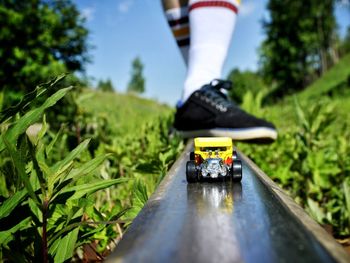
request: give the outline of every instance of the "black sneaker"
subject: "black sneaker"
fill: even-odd
[[[229,97],[221,91],[231,89],[231,81],[215,80],[209,84],[204,86],[199,90],[195,91],[183,105],[177,108],[174,125],[175,129],[179,131],[184,138],[188,138],[206,136],[221,136],[230,137],[236,140],[263,142],[271,142],[277,139],[277,132],[274,125],[262,119],[257,118],[245,112],[227,98]]]

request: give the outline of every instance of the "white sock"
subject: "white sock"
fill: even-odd
[[[230,44],[238,10],[239,0],[212,1],[194,0],[189,0],[190,35],[191,42],[190,44],[187,76],[185,82],[182,100],[184,103],[195,90],[199,89],[204,85],[210,83],[213,79],[222,78],[222,68],[225,61]]]
[[[180,8],[175,8],[167,10],[165,12],[166,17],[171,28],[174,36],[180,49],[182,55],[187,66],[188,62],[188,57],[190,38],[189,28],[188,7],[182,7]]]

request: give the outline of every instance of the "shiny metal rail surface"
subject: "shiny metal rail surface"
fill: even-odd
[[[274,262],[328,262],[345,261],[341,258],[336,260],[304,225],[293,214],[257,175],[255,170],[243,157],[243,178],[241,183],[221,182],[205,182],[194,184],[187,184],[185,177],[185,165],[191,145],[188,145],[184,153],[174,165],[157,190],[137,217],[120,242],[115,250],[108,258],[107,262]]]

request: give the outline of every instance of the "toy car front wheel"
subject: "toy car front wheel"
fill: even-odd
[[[235,182],[240,182],[242,178],[242,162],[239,160],[234,160],[234,161],[232,165],[232,180]]]
[[[186,178],[188,183],[194,183],[198,181],[198,177],[195,163],[193,162],[195,161],[188,161],[186,165]]]
[[[190,152],[190,160],[193,161],[195,160],[195,156],[194,152]]]

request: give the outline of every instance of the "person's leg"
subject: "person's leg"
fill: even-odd
[[[182,105],[178,107],[175,116],[174,126],[180,133],[184,137],[213,136],[228,136],[238,140],[247,140],[272,141],[276,139],[277,133],[274,125],[262,119],[257,118],[243,111],[228,99],[222,91],[231,87],[231,82],[215,80],[221,78],[222,67],[227,55],[238,10],[239,0],[216,1],[212,0],[190,0],[188,8],[186,8],[187,1],[175,0],[163,0],[163,5],[168,19],[183,55],[188,65],[188,69],[183,96]],[[190,25],[190,37],[182,35],[185,31],[188,35],[188,29],[182,30],[188,26],[188,20]],[[189,50],[183,46],[183,38],[190,44]],[[187,19],[187,11],[190,11]]]
[[[222,79],[222,68],[225,61],[230,44],[240,2],[239,0],[212,1],[194,0],[190,0],[189,4],[190,36],[191,40],[189,52],[189,56],[187,76],[185,82],[182,100],[186,101],[193,92],[199,89],[204,85],[210,83],[213,79]]]
[[[190,40],[189,24],[188,9],[188,0],[162,0],[163,7],[165,15],[168,21],[168,23],[177,42],[177,44],[180,49],[182,55],[187,66],[188,63],[188,56]]]

